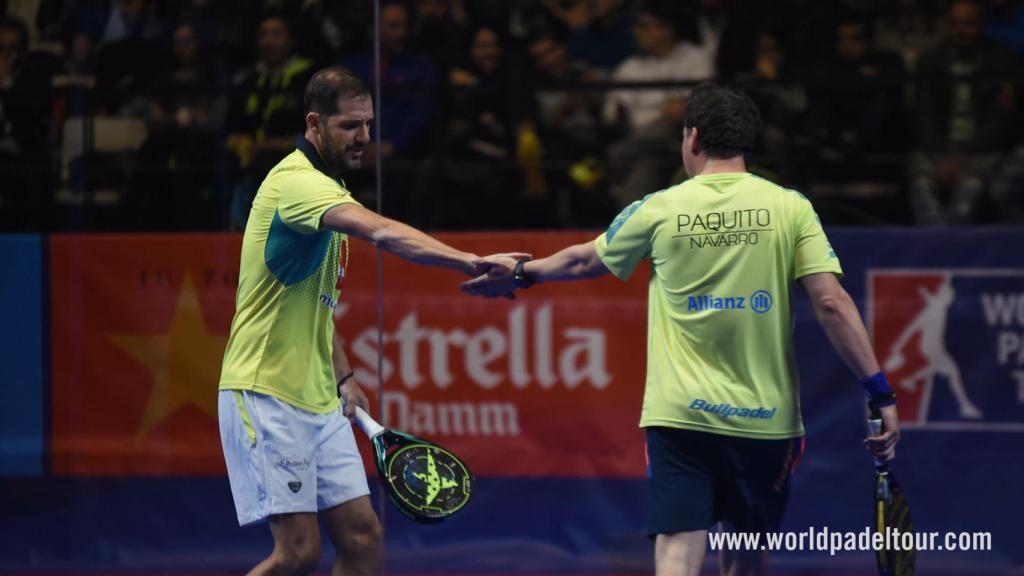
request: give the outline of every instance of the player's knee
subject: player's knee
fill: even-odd
[[[370,515],[346,527],[342,538],[340,556],[350,558],[378,555],[381,545],[383,534],[380,523],[375,515]]]
[[[706,532],[700,531],[677,533],[671,535],[659,534],[656,540],[655,553],[656,576],[699,576],[704,560],[706,541]]]
[[[721,574],[724,576],[760,576],[764,574],[767,562],[767,555],[765,552],[753,550],[724,550],[720,553],[721,567]]]
[[[303,539],[298,541],[293,541],[286,545],[275,548],[273,557],[275,566],[285,573],[292,574],[309,574],[315,570],[321,557],[321,547],[319,539]]]

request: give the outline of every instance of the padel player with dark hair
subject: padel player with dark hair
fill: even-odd
[[[854,302],[838,281],[842,269],[810,202],[803,195],[747,173],[744,155],[753,148],[760,116],[753,102],[742,91],[704,83],[689,94],[681,155],[689,180],[628,205],[597,240],[569,247],[541,260],[520,259],[513,267],[507,259],[494,259],[506,264],[462,285],[466,292],[492,298],[538,282],[580,280],[610,273],[625,281],[643,259],[649,259],[647,374],[640,426],[646,429],[649,470],[649,535],[655,539],[655,563],[658,576],[699,574],[704,559],[708,528],[722,520],[726,528],[747,532],[777,531],[787,502],[790,476],[801,453],[804,430],[799,408],[798,377],[792,337],[791,286],[798,280],[808,292],[817,318],[837,352],[862,383],[869,398],[882,409],[883,434],[865,439],[866,447],[881,460],[892,460],[899,435],[894,395],[879,366]],[[722,551],[722,574],[761,574],[765,558],[760,551]]]
[[[269,172],[254,199],[243,240],[236,310],[224,358],[219,391],[219,425],[232,493],[241,526],[268,520],[275,544],[271,554],[249,574],[306,574],[315,570],[321,555],[318,513],[338,554],[331,574],[368,575],[379,573],[381,528],[369,501],[366,474],[354,440],[350,421],[357,406],[367,408],[367,398],[354,381],[342,348],[334,343],[333,315],[347,263],[348,234],[415,263],[448,268],[471,275],[481,274],[505,259],[489,261],[451,247],[411,227],[379,215],[361,206],[346,188],[340,173],[360,167],[374,117],[372,100],[363,82],[344,68],[327,68],[314,74],[304,93],[305,133],[297,139],[296,149]]]

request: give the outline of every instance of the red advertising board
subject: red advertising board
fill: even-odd
[[[369,245],[354,240],[342,296],[334,313],[358,382],[367,390],[384,424],[437,441],[464,456],[478,474],[496,476],[641,476],[643,472],[643,436],[637,426],[644,379],[646,343],[646,268],[626,284],[609,277],[585,282],[540,284],[511,301],[474,299],[457,290],[464,277],[447,270],[417,266],[388,255],[383,256],[382,349],[378,339],[377,255]],[[170,236],[56,236],[51,243],[53,387],[52,404],[52,469],[59,474],[154,475],[222,474],[223,468],[216,422],[216,391],[222,355],[233,313],[241,238],[223,235]],[[518,249],[540,256],[593,237],[587,233],[442,234],[443,241],[480,254]]]

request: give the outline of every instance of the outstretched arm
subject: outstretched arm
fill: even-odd
[[[867,332],[855,304],[833,273],[827,272],[804,276],[800,280],[809,295],[815,315],[830,341],[833,347],[859,380],[865,381],[880,373],[880,368],[871,345]],[[883,426],[882,435],[865,439],[865,445],[876,457],[884,461],[892,460],[895,453],[895,445],[899,438],[898,419],[895,405],[881,407]]]
[[[480,274],[489,268],[478,255],[456,249],[406,224],[387,218],[356,204],[342,204],[328,210],[322,218],[322,226],[370,242],[381,249],[413,262],[426,265],[443,267],[463,272],[468,275]]]
[[[586,243],[570,246],[556,253],[544,258],[527,262],[523,265],[523,271],[537,282],[556,281],[570,281],[588,279],[602,276],[610,272],[597,255],[594,240]]]

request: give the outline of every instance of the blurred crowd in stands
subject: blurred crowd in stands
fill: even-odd
[[[707,78],[736,84],[751,93],[762,113],[761,137],[750,159],[751,170],[811,196],[825,223],[917,225],[1014,224],[1024,223],[1024,76],[1024,3],[1013,0],[380,0],[380,66],[374,67],[374,2],[370,0],[0,0],[0,231],[118,230],[123,231],[240,230],[263,175],[293,147],[304,128],[301,97],[307,79],[321,66],[342,64],[381,88],[380,121],[373,139],[382,159],[382,212],[428,229],[602,228],[626,204],[683,179],[679,151],[688,88]],[[348,187],[369,207],[377,208],[374,148],[360,171],[344,175]]]

